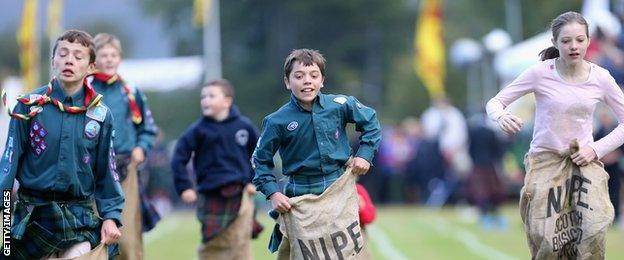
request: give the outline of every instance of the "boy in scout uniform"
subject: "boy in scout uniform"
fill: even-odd
[[[113,127],[116,133],[114,148],[116,155],[117,171],[120,175],[122,188],[126,199],[122,217],[124,225],[120,242],[120,255],[117,259],[143,259],[142,232],[150,230],[160,218],[146,198],[143,188],[141,189],[138,172],[138,165],[144,162],[146,153],[152,148],[157,133],[157,129],[144,96],[137,88],[125,81],[116,73],[121,60],[122,48],[119,40],[115,36],[101,32],[94,39],[96,54],[96,67],[98,71],[95,73],[91,83],[96,91],[103,95],[103,102],[109,106],[114,118]]]
[[[113,244],[120,238],[121,214],[124,200],[114,163],[112,116],[108,108],[101,103],[101,95],[97,94],[85,79],[88,74],[94,70],[95,52],[91,36],[84,32],[76,30],[65,31],[56,41],[52,54],[52,67],[55,76],[48,85],[37,89],[28,95],[19,98],[13,112],[8,112],[12,116],[5,150],[0,161],[0,185],[4,191],[11,190],[15,179],[19,182],[18,198],[13,207],[10,248],[10,257],[15,259],[70,258],[85,254],[100,243]],[[93,202],[97,208],[97,216],[93,208]]]
[[[353,173],[360,175],[366,174],[381,140],[381,131],[375,110],[361,104],[355,97],[340,95],[324,94],[320,92],[325,78],[325,59],[317,50],[299,49],[291,52],[284,63],[284,83],[291,92],[290,101],[275,112],[264,118],[262,132],[252,160],[255,170],[254,184],[271,202],[273,209],[280,213],[288,212],[291,208],[287,198],[309,194],[322,194],[344,171],[344,167],[350,167]],[[282,191],[278,187],[276,178],[272,171],[274,167],[273,157],[278,150],[282,160],[282,173],[289,178]],[[359,149],[352,154],[345,128],[347,123],[355,123],[357,132],[361,132]],[[272,252],[276,251],[283,237],[276,226],[269,247]]]
[[[201,224],[202,244],[198,251],[200,259],[234,259],[247,260],[252,258],[251,249],[251,238],[254,225],[253,217],[254,213],[253,194],[257,191],[251,181],[253,174],[250,159],[258,138],[257,131],[249,119],[241,114],[234,104],[234,89],[228,80],[216,80],[207,83],[201,90],[201,105],[202,117],[189,127],[177,142],[171,163],[176,189],[185,203],[197,202],[197,216]],[[187,164],[193,156],[194,176],[189,175]]]

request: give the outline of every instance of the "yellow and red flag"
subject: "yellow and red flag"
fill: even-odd
[[[210,19],[210,17],[206,17],[210,12],[210,8],[212,8],[212,0],[194,0],[193,7],[193,25],[198,28],[202,28],[204,25],[204,19]]]
[[[62,20],[63,0],[50,0],[48,7],[46,29],[47,35],[51,43],[60,35],[62,28]]]
[[[17,41],[19,48],[19,57],[24,87],[24,91],[29,91],[35,88],[39,85],[39,46],[36,27],[37,23],[37,12],[38,0],[24,0],[21,23],[17,33]]]
[[[414,68],[433,100],[444,96],[445,92],[444,86],[445,72],[445,49],[443,33],[442,4],[442,0],[424,0],[420,2],[422,3],[419,17],[417,21],[414,42],[414,49],[415,53],[414,60]]]

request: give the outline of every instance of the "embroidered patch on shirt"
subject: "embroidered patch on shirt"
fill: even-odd
[[[343,104],[348,100],[344,97],[337,97],[333,99],[333,101],[342,105]]]
[[[84,130],[85,134],[85,136],[89,139],[94,139],[98,134],[100,130],[100,125],[97,121],[93,120],[90,120],[85,126]]]
[[[245,129],[239,129],[235,134],[235,139],[237,143],[241,146],[243,146],[247,145],[249,137],[249,132]]]
[[[100,105],[98,105],[88,109],[86,113],[86,116],[100,122],[104,122],[108,108],[104,106]]]
[[[109,150],[109,169],[113,178],[113,179],[115,182],[119,182],[119,178],[120,179],[116,169],[117,167],[116,165],[115,154],[113,146],[113,142],[111,139]]]
[[[34,121],[31,125],[29,136],[30,145],[33,152],[38,156],[39,156],[46,150],[47,146],[47,144],[45,140],[45,136],[47,136],[47,131],[38,121]]]
[[[7,147],[5,154],[5,158],[9,164],[11,164],[13,159],[12,160],[13,154],[13,138],[14,137],[10,136],[8,138],[7,144],[8,142]]]
[[[287,127],[288,132],[289,131],[292,131],[296,129],[298,127],[298,123],[295,121],[293,121],[289,123]]]
[[[87,154],[85,154],[82,159],[83,163],[85,164],[89,164],[90,162],[90,156]]]
[[[39,106],[31,106],[30,108],[30,112],[33,113],[41,113],[43,111],[43,107]]]
[[[10,170],[12,164],[13,156],[13,138],[14,137],[10,136],[8,138],[6,151],[4,156],[7,162],[7,163],[3,168],[2,172],[4,173],[2,174],[8,174]]]

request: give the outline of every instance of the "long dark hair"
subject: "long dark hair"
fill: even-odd
[[[560,15],[553,20],[550,27],[552,34],[552,38],[556,41],[563,26],[568,24],[574,22],[584,25],[586,32],[587,37],[589,38],[588,24],[584,17],[580,14],[576,12],[569,11]],[[550,46],[539,53],[539,55],[542,61],[549,59],[555,58],[560,56],[559,51],[554,46]]]

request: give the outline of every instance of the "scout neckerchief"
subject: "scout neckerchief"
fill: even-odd
[[[22,95],[18,96],[17,100],[25,105],[30,106],[30,112],[26,114],[13,113],[7,105],[5,88],[2,91],[2,100],[3,104],[6,108],[8,113],[12,118],[24,120],[28,120],[32,118],[42,111],[42,106],[49,102],[63,112],[74,114],[84,113],[88,109],[97,105],[103,97],[98,92],[97,94],[85,77],[83,84],[85,91],[84,106],[66,106],[59,100],[50,96],[52,93],[53,87],[53,82],[58,79],[54,78],[48,83],[46,92],[42,95],[31,94],[28,96]]]
[[[134,124],[139,125],[142,121],[142,117],[141,112],[137,104],[135,96],[130,89],[127,84],[118,74],[110,75],[99,72],[96,72],[94,75],[95,79],[103,82],[108,85],[111,85],[119,81],[126,95],[127,95],[129,107],[132,115],[132,120]]]

